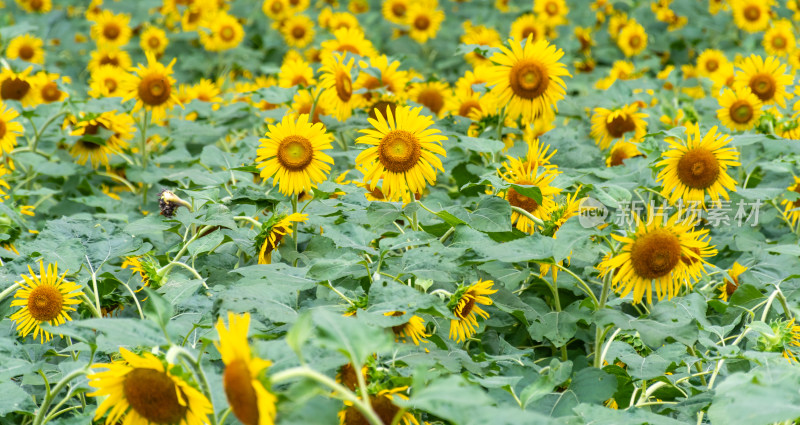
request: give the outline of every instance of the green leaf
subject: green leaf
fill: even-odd
[[[617,390],[617,386],[618,382],[616,377],[602,370],[594,368],[586,368],[577,372],[570,383],[570,388],[577,396],[582,403],[600,403],[612,397]]]
[[[753,370],[746,373],[735,373],[724,379],[715,389],[712,404],[708,412],[709,418],[713,424],[739,425],[768,424],[785,421],[789,421],[800,417],[800,392],[798,392],[798,383],[800,383],[800,371],[796,366],[789,363],[782,362],[767,366],[757,367]]]
[[[154,290],[148,287],[144,287],[143,289],[148,298],[147,302],[144,303],[143,310],[145,317],[155,322],[164,330],[172,317],[174,312],[172,304],[160,294]]]
[[[446,210],[461,222],[447,222],[452,225],[465,223],[477,230],[483,232],[505,232],[511,230],[511,208],[507,201],[495,196],[487,196],[482,198],[474,211],[469,211],[461,207],[451,207]]]
[[[399,406],[412,408],[430,413],[438,417],[458,424],[470,422],[470,417],[475,411],[475,406],[486,406],[492,404],[492,399],[479,387],[469,383],[460,376],[450,376],[434,381],[421,388],[416,387],[409,400],[395,402]]]
[[[520,394],[520,400],[523,407],[535,401],[540,399],[553,391],[555,387],[562,384],[570,377],[572,370],[572,361],[562,362],[556,359],[551,359],[549,366],[539,371],[538,379],[524,389]]]
[[[29,411],[35,407],[29,395],[14,382],[8,381],[4,382],[0,382],[0,392],[3,396],[0,399],[0,418],[9,413],[17,411]]]
[[[356,361],[363,364],[370,355],[390,349],[393,344],[393,339],[381,328],[376,327],[358,316],[352,317],[347,317],[322,309],[317,308],[311,310],[312,320],[316,329],[316,342],[323,346],[340,352],[352,361]]]

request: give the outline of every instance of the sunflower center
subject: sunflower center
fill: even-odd
[[[115,40],[120,36],[121,30],[119,26],[115,23],[107,23],[103,28],[103,36],[107,39],[111,40]]]
[[[480,113],[481,109],[479,102],[475,100],[470,99],[462,103],[459,109],[458,115],[466,117],[474,110]]]
[[[466,301],[461,310],[456,312],[456,316],[460,319],[464,319],[468,317],[472,312],[475,305],[475,298],[470,296]]]
[[[782,35],[776,35],[772,40],[772,46],[778,49],[783,49],[786,45],[787,41],[786,40]]]
[[[7,130],[5,120],[4,122],[1,118],[0,120],[0,139],[2,139],[5,135]]]
[[[755,5],[749,5],[745,7],[743,15],[749,21],[757,21],[761,15],[761,11],[759,7]]]
[[[123,390],[125,398],[136,412],[147,420],[156,424],[175,424],[185,419],[187,410],[185,395],[180,393],[182,400],[178,399],[178,389],[174,381],[165,373],[154,369],[144,368],[136,368],[126,374],[123,385]]]
[[[546,68],[540,63],[530,59],[522,59],[511,68],[509,75],[509,83],[514,94],[525,99],[533,99],[542,95],[548,87],[549,79]]]
[[[434,89],[427,89],[420,92],[417,98],[417,102],[429,108],[433,112],[438,115],[444,106],[445,100],[442,94],[438,91]]]
[[[282,140],[278,148],[277,157],[282,166],[291,171],[302,171],[310,164],[313,158],[313,148],[310,142],[307,138],[297,135],[290,135]]]
[[[609,134],[614,138],[618,138],[622,137],[626,133],[631,132],[636,130],[636,126],[634,120],[630,115],[626,114],[622,114],[615,117],[610,121],[606,123],[606,128]]]
[[[119,62],[118,58],[114,57],[105,56],[100,59],[100,65],[111,65],[116,67],[119,66]]]
[[[535,211],[539,206],[539,205],[535,200],[531,198],[521,194],[513,188],[509,188],[507,194],[507,199],[510,205],[515,206],[529,212]],[[533,182],[529,180],[520,180],[514,183],[520,185],[533,185]]]
[[[245,425],[258,425],[259,421],[258,401],[256,393],[251,382],[252,378],[250,372],[247,362],[242,359],[237,359],[226,366],[223,376],[224,389],[229,403],[236,417]]]
[[[41,90],[42,98],[47,102],[53,102],[59,100],[61,93],[57,86],[56,82],[49,82],[43,86]]]
[[[680,242],[677,236],[666,230],[661,229],[644,235],[636,239],[631,248],[631,259],[634,270],[639,277],[646,279],[655,279],[669,274],[678,264],[681,258],[681,249]]]
[[[734,122],[741,124],[748,123],[752,119],[753,115],[753,109],[747,100],[738,100],[732,104],[729,110],[731,118]]]
[[[406,7],[404,4],[395,2],[397,3],[393,4],[391,9],[392,13],[395,17],[401,18],[405,16],[406,12]]]
[[[43,0],[30,0],[29,5],[33,10],[41,10],[44,6],[44,4]]]
[[[235,37],[235,31],[230,25],[226,25],[220,29],[220,38],[225,41],[228,42],[232,41]]]
[[[18,78],[9,78],[4,80],[0,86],[0,96],[3,100],[7,99],[20,100],[27,94],[31,86],[28,82]]]
[[[63,297],[59,290],[54,286],[50,285],[41,285],[32,290],[28,298],[27,307],[32,317],[39,321],[48,322],[57,318],[61,312],[63,304]]]
[[[395,173],[402,173],[410,170],[417,164],[421,154],[420,142],[415,135],[405,130],[393,130],[384,136],[379,145],[378,150],[379,159],[382,165],[388,170]]]
[[[706,189],[717,181],[720,171],[719,162],[712,152],[703,148],[696,148],[687,152],[679,161],[677,165],[677,171],[678,177],[683,184],[693,189]]]
[[[387,110],[391,110],[394,116],[396,109],[396,105],[394,102],[383,100],[379,100],[368,109],[370,109],[369,113],[369,117],[373,119],[377,119],[375,110],[379,111],[383,117],[387,117]]]
[[[775,82],[771,75],[767,74],[757,74],[751,78],[749,85],[752,91],[763,101],[767,101],[773,98],[776,88]]]
[[[170,98],[171,92],[171,86],[169,81],[163,74],[152,74],[143,77],[138,86],[138,93],[139,97],[146,105],[155,106],[159,106],[165,103]]]
[[[624,160],[630,157],[624,149],[614,149],[611,154],[609,165],[612,166],[618,166],[622,165]]]
[[[31,46],[26,44],[22,46],[19,50],[19,57],[25,61],[29,61],[34,56],[35,52],[34,48]]]
[[[393,419],[400,409],[392,403],[391,399],[385,396],[376,396],[371,398],[371,404],[376,413],[383,423],[388,425],[393,423]]]
[[[697,257],[694,257],[683,254],[681,256],[681,261],[685,264],[690,265],[690,266],[698,261],[699,261],[699,257],[701,256],[701,252],[699,248],[695,247],[690,248],[690,249],[693,253],[697,255]]]
[[[559,11],[559,9],[558,5],[553,2],[548,2],[545,7],[545,10],[548,15],[553,16],[557,15]]]
[[[634,48],[638,48],[641,45],[642,41],[641,37],[638,35],[633,35],[629,40],[629,46]]]
[[[527,39],[530,35],[535,40],[538,36],[536,28],[532,26],[528,26],[530,27],[525,27],[522,31],[522,38],[527,40]]]
[[[300,75],[298,75],[293,78],[291,82],[293,86],[299,85],[301,84],[304,86],[308,86],[309,84],[307,80],[304,76]]]
[[[110,94],[115,92],[117,88],[117,82],[115,79],[111,78],[106,78],[104,81],[104,85],[108,90]]]
[[[301,26],[295,26],[292,30],[291,35],[296,39],[301,39],[305,36],[306,32],[305,28]]]
[[[339,371],[340,378],[342,385],[343,385],[351,390],[355,390],[358,385],[358,379],[355,371],[351,363],[347,363],[342,366]]]
[[[799,198],[792,203],[792,204],[794,208],[796,208],[800,207],[800,198]],[[800,193],[800,185],[796,185],[792,190],[797,193]],[[0,137],[2,137],[2,133],[0,133]]]
[[[705,68],[709,73],[713,73],[715,71],[719,68],[719,62],[715,59],[711,59],[706,62]]]
[[[347,102],[351,99],[352,95],[352,83],[349,74],[342,72],[337,72],[335,80],[335,86],[337,95],[343,102]]]
[[[153,37],[155,36],[148,38],[148,45],[151,49],[155,49],[159,47],[161,43],[158,37]]]
[[[430,26],[430,19],[426,16],[419,16],[414,19],[414,27],[417,29],[422,31],[427,30]]]

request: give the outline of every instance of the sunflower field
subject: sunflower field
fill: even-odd
[[[800,0],[0,0],[0,351],[0,425],[195,425],[475,425],[682,424],[759,425],[800,423],[800,212],[800,55]]]

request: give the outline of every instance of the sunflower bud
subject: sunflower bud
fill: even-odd
[[[166,189],[162,189],[159,193],[158,201],[160,210],[160,214],[166,217],[170,217],[174,216],[176,209],[181,206],[184,206],[191,211],[192,209],[190,204],[179,197],[172,192]]]

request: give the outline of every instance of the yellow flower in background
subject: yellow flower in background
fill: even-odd
[[[152,53],[157,56],[163,54],[169,42],[167,37],[165,31],[155,26],[147,25],[140,35],[140,46],[143,51]]]
[[[695,217],[686,217],[675,213],[665,221],[666,212],[650,209],[648,213],[647,222],[635,215],[636,229],[626,231],[624,236],[612,234],[613,238],[623,244],[621,250],[613,257],[607,255],[598,266],[601,278],[611,273],[613,286],[622,298],[633,292],[633,304],[640,303],[646,294],[648,304],[652,303],[652,295],[654,287],[658,300],[674,298],[685,284],[691,288],[693,278],[701,273],[707,263],[704,259],[717,254],[705,238],[709,229],[692,230]]]
[[[218,333],[220,341],[215,344],[225,365],[223,376],[223,387],[230,407],[237,419],[246,425],[273,425],[275,420],[277,397],[262,384],[259,378],[272,363],[252,355],[247,339],[250,322],[250,313],[238,315],[228,311],[228,328],[220,317],[215,327]]]
[[[32,63],[43,65],[45,53],[42,39],[29,34],[25,34],[13,38],[8,44],[5,56],[10,59],[20,59]]]
[[[370,405],[380,420],[382,424],[393,424],[394,418],[401,412],[401,408],[394,404],[393,399],[398,398],[404,400],[409,400],[406,395],[401,393],[409,388],[405,386],[391,389],[385,389],[381,390],[376,394],[369,397]],[[361,425],[370,423],[363,415],[359,409],[354,406],[352,402],[348,401],[344,401],[345,408],[338,413],[339,421],[339,425]],[[405,411],[400,417],[396,424],[399,425],[420,425],[418,421],[411,412]]]
[[[457,115],[469,118],[474,121],[478,121],[488,113],[496,111],[497,108],[491,96],[473,92],[470,90],[469,92],[463,91],[457,92],[455,96],[451,96],[444,108],[448,111],[451,111],[453,115]]]
[[[146,51],[147,65],[138,64],[138,68],[130,68],[136,74],[125,80],[123,88],[123,100],[135,99],[136,103],[132,111],[135,112],[143,108],[151,112],[153,122],[159,122],[166,117],[166,111],[170,109],[177,104],[183,106],[178,102],[175,86],[176,82],[172,76],[175,59],[173,59],[167,67],[157,61],[152,53]]]
[[[606,166],[609,167],[619,166],[624,164],[624,160],[643,155],[638,149],[638,143],[628,141],[624,139],[614,144],[606,159]]]
[[[271,255],[281,242],[284,236],[293,231],[293,224],[308,221],[308,214],[293,213],[289,215],[283,215],[275,214],[266,222],[262,225],[261,230],[255,241],[259,253],[258,260],[258,264],[271,264]]]
[[[788,219],[791,222],[792,226],[796,226],[798,221],[800,220],[800,196],[797,200],[791,201],[787,199],[783,199],[780,204],[784,206],[783,213]],[[794,181],[786,190],[800,194],[800,179],[795,175]]]
[[[196,99],[203,102],[212,102],[217,103],[222,102],[221,91],[217,84],[210,80],[203,78],[188,89],[190,98],[192,99]]]
[[[333,136],[327,132],[321,123],[313,124],[309,123],[309,115],[303,114],[296,117],[287,115],[276,125],[269,124],[265,138],[260,139],[260,146],[257,151],[257,166],[262,169],[260,174],[263,179],[272,177],[274,186],[280,185],[279,192],[285,195],[297,195],[303,192],[310,192],[319,183],[326,180],[334,160],[322,151],[332,149]]]
[[[724,283],[717,287],[720,292],[719,298],[727,302],[729,298],[738,288],[740,284],[739,280],[739,276],[747,270],[749,269],[736,261],[727,272],[727,273],[731,280],[725,280]]]
[[[296,48],[303,48],[310,44],[313,41],[315,33],[314,28],[314,23],[312,19],[304,15],[292,15],[283,21],[281,24],[280,30],[288,46]]]
[[[110,65],[102,65],[91,73],[89,81],[89,95],[96,98],[107,97],[122,97],[124,94],[123,85],[125,80],[131,78],[130,74],[120,68]]]
[[[773,0],[730,0],[730,5],[733,11],[734,22],[739,28],[752,33],[765,30],[769,25],[771,8],[774,2]]]
[[[360,107],[363,101],[363,97],[359,94],[355,94],[353,88],[354,80],[352,76],[352,71],[355,59],[351,58],[346,62],[345,55],[338,53],[334,53],[333,55],[326,57],[320,70],[321,77],[319,85],[324,91],[320,99],[320,103],[329,111],[335,111],[335,116],[339,121],[343,121],[350,117],[354,108]]]
[[[520,40],[526,40],[530,37],[534,43],[542,40],[546,40],[547,32],[547,28],[543,22],[537,18],[537,16],[531,13],[525,13],[512,22],[509,36],[513,39]]]
[[[334,31],[334,39],[325,41],[321,43],[322,54],[326,56],[335,53],[351,53],[362,56],[372,57],[378,54],[373,45],[365,36],[364,32],[359,28],[339,28]]]
[[[412,0],[383,0],[381,11],[384,18],[390,22],[397,24],[404,24],[405,22],[407,11],[411,4]]]
[[[134,129],[134,122],[130,115],[123,113],[118,114],[113,110],[88,119],[71,117],[68,121],[73,126],[70,135],[80,137],[70,149],[70,154],[75,157],[78,164],[83,165],[89,160],[93,168],[97,169],[100,164],[109,166],[109,155],[122,152],[128,145],[128,141],[133,137]]]
[[[23,125],[14,120],[19,117],[19,113],[14,109],[0,102],[0,158],[2,158],[3,154],[8,155],[12,152],[17,145],[17,137],[22,136],[24,130]]]
[[[26,12],[33,13],[46,13],[52,11],[52,0],[16,0],[16,3],[23,8]]]
[[[712,49],[705,49],[697,58],[696,64],[697,64],[696,68],[699,76],[710,77],[718,73],[726,67],[730,63],[722,50]]]
[[[667,140],[670,149],[662,154],[663,159],[655,165],[664,167],[660,171],[656,179],[663,185],[662,195],[675,205],[681,198],[686,204],[695,201],[705,206],[705,200],[706,194],[710,197],[713,204],[718,204],[721,198],[729,199],[727,191],[735,191],[736,181],[727,174],[728,167],[738,165],[739,152],[732,147],[728,146],[732,139],[729,135],[717,132],[717,126],[713,127],[702,137],[697,125],[687,128],[687,138],[686,142],[675,139]]]
[[[599,107],[594,109],[591,119],[592,125],[591,134],[598,146],[602,149],[607,149],[614,142],[623,138],[635,141],[643,138],[647,131],[647,123],[644,119],[650,115],[638,111],[639,107],[635,102],[613,110]]]
[[[426,107],[438,117],[442,117],[447,111],[445,107],[450,103],[453,95],[450,87],[447,82],[437,81],[432,81],[423,83],[413,83],[408,88],[408,100],[415,102]]]
[[[86,395],[93,397],[105,397],[97,409],[94,419],[98,420],[108,413],[105,423],[107,425],[122,423],[134,425],[164,424],[203,425],[208,423],[208,415],[213,413],[213,407],[207,398],[199,391],[175,373],[173,365],[165,366],[159,359],[149,352],[145,352],[140,356],[120,346],[120,353],[123,359],[109,364],[100,363],[92,365],[92,369],[106,369],[86,376],[95,391]]]
[[[763,43],[764,48],[769,55],[786,56],[795,49],[796,43],[792,22],[787,20],[780,20],[771,24],[764,34]]]
[[[315,85],[316,81],[314,77],[314,72],[310,64],[301,58],[294,58],[285,61],[281,66],[279,73],[279,81],[278,85],[281,87],[291,87],[298,86],[309,87]]]
[[[291,112],[298,115],[303,114],[311,114],[312,107],[317,96],[316,94],[319,89],[315,89],[313,92],[307,89],[308,90],[298,90],[297,94],[293,97],[291,109]],[[317,102],[314,108],[314,112],[310,122],[315,123],[321,123],[319,116],[330,115],[325,106]]]
[[[5,195],[7,190],[10,190],[10,185],[4,180],[3,176],[8,175],[11,173],[6,167],[5,164],[0,163],[0,196]],[[4,248],[14,252],[19,255],[15,248],[9,244],[5,243],[1,245]]]
[[[518,41],[509,40],[510,48],[500,46],[501,52],[495,53],[490,59],[499,65],[493,66],[489,86],[493,86],[491,92],[501,105],[506,105],[506,113],[512,120],[520,116],[524,122],[530,122],[542,115],[552,115],[557,109],[556,103],[565,97],[566,86],[562,78],[570,75],[565,66],[558,61],[563,55],[563,51],[545,41],[533,42],[531,34],[524,45]]]
[[[541,163],[539,158],[524,161],[519,158],[510,157],[496,172],[508,183],[523,186],[534,186],[539,189],[542,196],[542,203],[538,202],[534,199],[520,193],[513,186],[499,192],[498,196],[508,201],[512,207],[517,207],[544,221],[548,220],[555,206],[554,197],[562,191],[558,188],[552,187],[551,184],[558,173],[555,168],[547,165],[548,159]],[[525,215],[512,210],[511,221],[514,226],[521,231],[531,234],[540,229],[532,220]]]
[[[37,82],[30,74],[32,67],[30,67],[20,72],[16,72],[8,68],[3,68],[0,72],[0,100],[4,101],[11,100],[16,100],[21,102],[24,107],[34,106],[40,103],[39,92],[35,86]]]
[[[463,25],[465,33],[460,39],[462,44],[495,47],[501,45],[502,41],[500,35],[495,29],[487,27],[483,25],[473,26],[470,21],[465,21]],[[480,67],[492,64],[487,57],[473,51],[464,55],[465,60],[474,67]]]
[[[132,61],[130,55],[125,51],[113,46],[98,46],[97,50],[91,52],[91,58],[88,65],[89,72],[96,72],[101,66],[110,66],[116,68],[120,71],[126,72],[132,65]]]
[[[762,104],[758,97],[752,93],[748,87],[744,87],[736,91],[725,89],[719,98],[719,103],[721,108],[717,110],[717,117],[724,126],[731,130],[745,131],[751,129],[755,126],[762,114]]]
[[[9,318],[15,322],[19,335],[24,339],[32,330],[34,341],[39,337],[42,344],[52,338],[52,334],[41,329],[41,324],[46,323],[52,326],[58,326],[72,320],[68,313],[76,310],[74,306],[81,302],[77,297],[81,296],[80,285],[74,282],[65,282],[66,271],[59,278],[57,264],[49,264],[45,267],[44,262],[40,260],[38,276],[33,270],[29,264],[28,268],[29,274],[21,274],[23,282],[16,282],[20,287],[15,293],[14,299],[11,303],[11,307],[22,307],[13,314]]]
[[[397,325],[392,327],[392,331],[395,336],[395,342],[401,342],[405,343],[409,338],[416,346],[421,342],[425,343],[429,342],[424,338],[428,336],[425,331],[424,319],[416,315],[412,315],[407,322]],[[404,315],[406,312],[397,311],[385,312],[383,316],[391,316],[395,317]]]
[[[356,163],[358,168],[365,170],[364,182],[369,184],[369,189],[373,190],[382,179],[381,189],[388,201],[399,201],[406,193],[422,193],[427,184],[434,184],[436,180],[436,170],[444,171],[441,160],[437,155],[446,157],[446,152],[440,144],[447,139],[438,129],[432,128],[433,120],[429,117],[420,115],[421,108],[412,108],[405,106],[398,106],[393,112],[388,108],[386,118],[380,112],[376,112],[376,119],[368,119],[373,128],[359,131],[365,134],[357,139],[355,143],[371,145],[357,156]]]
[[[786,65],[781,63],[776,57],[770,56],[765,60],[756,55],[751,55],[738,64],[740,70],[735,74],[734,81],[734,89],[739,90],[745,87],[749,87],[752,92],[766,105],[778,104],[781,107],[785,107],[785,99],[790,99],[794,96],[785,89],[793,83],[793,75],[786,73]]]
[[[286,18],[291,12],[289,7],[288,0],[264,0],[262,4],[262,12],[267,16],[272,19],[276,21],[280,21]]]
[[[59,85],[58,80],[61,80],[62,83],[69,83],[70,81],[69,77],[63,77],[57,74],[51,74],[44,71],[39,71],[33,78],[38,81],[34,85],[37,89],[39,93],[38,96],[44,104],[45,103],[62,102],[67,97],[67,93],[62,90]]]
[[[424,2],[417,2],[411,4],[406,13],[405,23],[409,28],[409,37],[421,44],[425,43],[430,39],[435,39],[441,25],[445,18],[445,13],[438,9],[431,7]]]
[[[566,24],[569,10],[565,0],[534,0],[534,6],[533,11],[542,21],[546,26],[553,27]]]
[[[643,26],[634,20],[630,20],[621,30],[616,40],[618,47],[622,50],[626,57],[630,57],[639,55],[647,47],[648,37],[646,32]]]
[[[226,13],[219,13],[208,19],[206,28],[201,29],[200,34],[200,40],[206,50],[214,52],[218,52],[235,48],[242,42],[245,34],[242,26],[235,17]]]
[[[451,298],[448,307],[457,318],[451,320],[449,334],[449,338],[459,343],[464,341],[471,337],[477,330],[478,324],[476,316],[480,316],[485,319],[489,319],[489,314],[479,306],[482,305],[493,305],[493,300],[486,295],[496,294],[497,290],[492,289],[493,281],[481,279],[471,285],[466,287],[460,287]]]
[[[95,19],[90,32],[91,38],[99,45],[107,45],[117,47],[125,46],[129,41],[131,37],[132,31],[129,25],[130,21],[130,16],[124,13],[116,14],[108,10],[103,10]]]
[[[409,71],[399,70],[400,62],[396,60],[391,61],[384,55],[370,57],[368,62],[362,60],[359,64],[361,70],[355,83],[357,89],[364,88],[370,91],[384,89],[394,96],[404,97],[405,93],[405,89],[410,79]]]

